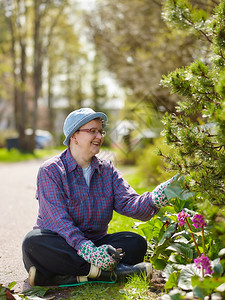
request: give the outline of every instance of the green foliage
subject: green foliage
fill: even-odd
[[[167,23],[168,24],[174,26],[179,29],[184,29],[188,30],[192,32],[200,31],[205,26],[205,22],[207,18],[207,12],[203,10],[193,7],[189,1],[185,0],[169,0],[165,2],[162,15]]]
[[[16,282],[14,281],[10,283],[7,287],[2,285],[0,282],[0,298],[1,300],[14,299],[11,292],[11,289],[15,286]]]
[[[149,289],[149,280],[147,280],[145,276],[143,277],[141,277],[137,275],[130,277],[122,290],[120,290],[120,294],[122,294],[125,298],[126,299],[134,299],[132,300],[141,299],[153,299],[150,294]]]
[[[185,177],[179,177],[176,183],[167,187],[166,193],[171,201],[172,206],[161,208],[160,212],[149,221],[136,224],[146,238],[149,245],[148,254],[148,258],[155,269],[162,270],[167,281],[165,285],[165,290],[169,293],[167,299],[185,299],[186,291],[192,291],[193,297],[198,297],[203,300],[205,295],[211,295],[217,291],[222,297],[224,294],[224,285],[225,280],[223,276],[225,272],[225,250],[218,235],[215,235],[212,229],[212,220],[207,220],[207,226],[203,225],[204,229],[196,229],[191,222],[192,217],[197,214],[195,210],[197,206],[193,203],[194,196],[192,192],[188,192],[185,188]],[[195,258],[200,257],[201,253],[206,253],[213,271],[213,274],[209,276],[204,276],[203,269],[198,269],[193,262]],[[184,210],[190,217],[190,221],[184,222],[184,225],[178,223],[177,213]],[[212,214],[218,215],[215,205]],[[163,295],[161,299],[164,299]]]
[[[3,148],[1,149],[0,150],[0,162],[3,163],[12,163],[17,162],[30,160],[34,159],[38,159],[55,155],[60,151],[56,149],[36,149],[33,154],[31,153],[21,153],[18,149],[14,149],[8,150],[4,148]]]
[[[225,189],[224,185],[225,179],[225,81],[225,58],[224,51],[225,37],[224,33],[225,23],[225,2],[221,1],[220,3],[204,22],[204,26],[201,27],[201,34],[208,39],[211,53],[207,59],[198,59],[190,65],[176,70],[168,75],[163,77],[162,84],[171,89],[171,93],[176,93],[183,99],[178,104],[176,108],[176,114],[166,114],[163,121],[165,128],[163,134],[166,138],[168,144],[173,150],[170,154],[164,156],[171,169],[183,174],[187,174],[186,179],[186,188],[196,194],[194,201],[201,211],[204,211],[211,224],[211,232],[220,239],[220,244],[225,245],[225,220],[224,197]],[[165,6],[168,10],[167,15],[169,24],[178,27],[172,19],[170,23],[169,19],[173,14],[175,9],[183,9],[188,1],[165,1]],[[215,256],[217,249],[213,250],[213,246],[208,248],[210,255]],[[190,18],[192,14],[192,7],[188,5],[189,13]],[[180,21],[185,23],[182,28],[187,28],[186,22],[181,17]],[[193,33],[197,27],[193,24]]]
[[[194,29],[198,28],[210,41],[211,45],[211,56],[209,60],[205,62],[197,60],[190,65],[177,70],[163,77],[162,84],[170,88],[172,93],[176,93],[183,98],[178,104],[176,109],[177,113],[173,115],[165,114],[164,123],[165,129],[163,133],[165,135],[167,142],[174,150],[172,154],[167,156],[166,159],[172,169],[189,175],[187,178],[187,186],[197,194],[197,198],[198,203],[203,203],[208,200],[213,204],[219,206],[224,205],[224,197],[225,189],[224,185],[225,175],[225,134],[224,99],[225,73],[224,68],[225,62],[225,58],[223,54],[225,41],[224,28],[225,20],[224,16],[225,4],[223,0],[213,13],[207,17],[200,17],[204,24],[199,27],[199,21],[192,16],[196,14],[196,9],[191,6],[188,1],[178,1],[165,1],[165,5],[164,10],[168,10],[167,16],[173,25],[177,26],[178,23],[174,22],[175,15],[175,11],[180,11],[180,23],[184,24],[183,28],[186,29],[187,25],[187,18],[192,20],[188,25]]]
[[[149,221],[138,225],[139,230],[142,230],[149,243],[148,258],[155,269],[163,270],[164,275],[167,280],[165,287],[166,292],[173,289],[169,294],[170,298],[164,299],[184,299],[177,296],[180,295],[184,296],[185,292],[180,291],[188,291],[192,290],[194,296],[204,299],[204,296],[213,294],[220,287],[220,291],[222,296],[224,291],[222,287],[225,282],[224,274],[225,270],[224,256],[225,249],[221,250],[218,258],[219,250],[223,247],[217,236],[211,230],[210,222],[206,227],[204,235],[201,230],[202,239],[199,238],[199,229],[195,229],[193,225],[187,222],[182,226],[178,226],[177,212],[182,209],[191,216],[195,216],[196,212],[192,210],[194,204],[188,200],[193,195],[190,193],[188,198],[180,184],[180,188],[172,185],[170,195],[174,195],[173,206],[164,208],[155,216]],[[203,254],[207,250],[207,256],[211,261],[211,266],[214,274],[205,277],[202,269],[197,269],[192,260],[201,255],[198,250],[199,248]],[[170,187],[168,187],[168,192],[169,192]]]
[[[187,190],[183,190],[180,188],[181,184],[184,184],[185,180],[184,176],[179,176],[176,181],[172,182],[169,187],[165,189],[165,193],[167,197],[168,201],[169,200],[173,198],[177,198],[181,200],[187,200],[194,196],[195,195],[191,192]]]
[[[32,288],[25,291],[22,293],[26,296],[37,297],[44,297],[50,290],[50,288],[49,287],[39,286],[33,286]]]

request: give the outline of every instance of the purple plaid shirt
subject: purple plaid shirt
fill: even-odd
[[[35,228],[47,229],[57,233],[65,239],[69,245],[78,250],[81,244],[88,239],[94,241],[102,237],[107,234],[108,224],[112,218],[113,210],[123,215],[144,221],[148,220],[159,211],[152,203],[152,197],[150,192],[146,192],[142,195],[138,195],[122,177],[118,170],[114,167],[112,163],[93,157],[91,164],[91,174],[90,187],[88,188],[83,175],[82,169],[76,162],[72,156],[69,149],[67,149],[59,155],[47,161],[40,167],[37,179],[37,190],[36,197],[39,202],[39,212]]]

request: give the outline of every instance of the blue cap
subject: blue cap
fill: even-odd
[[[69,147],[69,142],[71,137],[80,127],[94,119],[99,118],[100,118],[104,121],[103,126],[104,129],[105,125],[104,123],[107,121],[107,115],[101,112],[96,112],[90,108],[81,108],[70,113],[65,120],[63,128],[64,134],[66,138],[65,139],[63,143],[68,147]]]

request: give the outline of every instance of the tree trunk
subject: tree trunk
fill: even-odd
[[[33,147],[35,147],[35,135],[37,127],[38,107],[38,100],[40,93],[41,86],[42,80],[41,76],[42,66],[42,44],[40,36],[40,32],[41,16],[39,9],[40,3],[37,2],[39,1],[34,1],[34,32],[33,36],[34,50],[33,72],[33,81],[34,93],[33,104],[32,125],[33,133],[31,142]]]
[[[17,67],[16,60],[16,55],[15,46],[16,42],[14,29],[13,26],[12,20],[11,18],[7,18],[11,35],[11,48],[12,62],[12,66],[13,70],[12,71],[13,75],[14,89],[13,93],[14,101],[14,111],[15,129],[18,130],[19,126],[19,93],[18,84],[18,80],[16,72],[16,65]]]

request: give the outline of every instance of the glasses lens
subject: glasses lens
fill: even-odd
[[[106,132],[100,129],[101,130],[99,130],[95,128],[91,128],[86,130],[92,134],[92,135],[96,135],[97,136],[99,132],[102,136],[104,136],[106,135]]]

